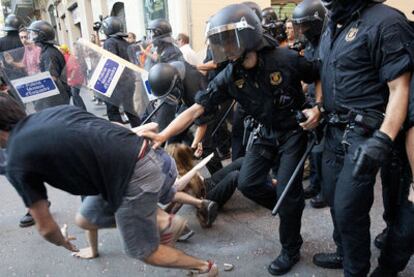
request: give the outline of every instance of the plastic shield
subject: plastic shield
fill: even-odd
[[[148,81],[148,72],[134,64],[119,57],[109,52],[86,40],[80,39],[75,44],[71,56],[67,61],[66,70],[68,84],[73,87],[82,88],[101,99],[106,103],[122,109],[131,114],[141,116],[144,112],[150,100],[154,98],[151,93]]]
[[[42,58],[42,51],[40,47],[33,44],[25,47],[3,52],[1,54],[0,66],[1,74],[8,87],[8,92],[24,104],[33,102],[35,111],[39,111],[46,108],[69,103],[69,88],[62,77],[63,63],[60,69],[56,64],[52,63],[50,59]]]

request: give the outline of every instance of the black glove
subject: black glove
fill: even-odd
[[[387,158],[391,151],[393,146],[393,142],[388,135],[378,130],[377,130],[371,138],[357,148],[353,158],[355,165],[353,173],[353,178],[357,177],[363,173],[368,174],[376,174],[380,167]]]

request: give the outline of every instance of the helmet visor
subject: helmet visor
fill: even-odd
[[[246,48],[243,42],[240,38],[239,32],[244,29],[254,29],[254,27],[248,24],[243,17],[240,22],[223,25],[213,28],[208,28],[207,35],[208,40],[211,48],[213,59],[215,63],[220,63],[229,60],[235,60],[244,54]]]
[[[244,54],[245,48],[239,38],[237,30],[231,30],[215,34],[209,37],[209,43],[211,48],[213,59],[215,63],[221,63],[228,60],[235,60]]]
[[[308,33],[312,26],[311,26],[310,22],[297,23],[293,22],[293,28],[294,32],[295,40],[304,41],[306,37],[307,32]]]

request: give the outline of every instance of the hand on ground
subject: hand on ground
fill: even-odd
[[[62,243],[62,246],[69,250],[69,251],[73,252],[77,252],[79,251],[75,245],[71,243],[72,240],[76,240],[76,237],[68,235],[68,228],[67,224],[64,224],[62,228],[61,227],[61,232],[64,238],[64,243]]]
[[[92,259],[98,257],[98,253],[94,253],[94,250],[93,252],[92,247],[86,247],[88,248],[83,248],[79,250],[79,252],[72,253],[72,256],[83,259]]]

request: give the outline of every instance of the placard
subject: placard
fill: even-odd
[[[111,97],[118,82],[124,70],[125,66],[109,58],[101,57],[101,58],[93,74],[88,86],[95,91],[107,97]]]
[[[55,95],[59,95],[59,91],[54,81],[49,72],[42,72],[37,74],[13,80],[11,80],[11,83],[17,92],[23,103],[27,103],[38,100]]]

